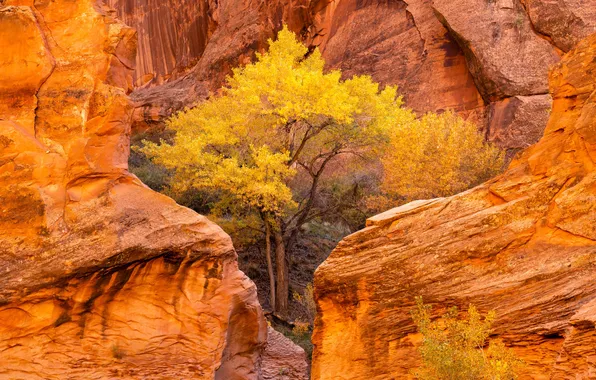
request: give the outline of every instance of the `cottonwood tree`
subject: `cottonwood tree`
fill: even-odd
[[[486,181],[502,171],[504,164],[504,151],[493,145],[487,143],[475,124],[464,120],[451,111],[442,114],[428,113],[418,120],[407,125],[397,125],[391,136],[390,149],[386,149],[381,160],[384,168],[384,177],[381,189],[389,196],[407,201],[449,196],[456,194]]]
[[[342,157],[377,157],[389,141],[392,129],[406,127],[416,116],[404,108],[395,87],[388,86],[382,89],[367,76],[359,76],[343,81],[339,71],[325,72],[323,59],[317,49],[311,52],[297,40],[293,33],[284,28],[270,44],[268,52],[258,55],[255,62],[234,70],[220,96],[215,96],[194,108],[178,113],[168,123],[168,128],[176,132],[172,142],[157,144],[146,142],[142,151],[156,162],[174,171],[172,186],[180,191],[192,188],[217,192],[220,198],[214,208],[219,215],[239,223],[256,216],[260,221],[265,243],[271,292],[270,302],[277,314],[287,314],[289,286],[287,254],[293,247],[302,226],[322,211],[315,206],[322,179],[326,176],[332,163]],[[271,256],[273,240],[275,253],[275,281]]]
[[[353,216],[358,203],[376,191],[378,204],[389,205],[419,198],[451,195],[489,178],[502,169],[503,153],[486,143],[474,125],[449,112],[442,115],[428,114],[419,119],[405,107],[394,86],[382,89],[366,75],[342,80],[340,71],[324,71],[324,62],[318,50],[310,51],[285,27],[270,44],[268,52],[257,55],[256,62],[234,70],[219,96],[211,96],[206,102],[177,114],[168,121],[167,126],[175,135],[171,141],[157,144],[146,141],[142,152],[172,172],[169,190],[180,193],[193,189],[198,190],[213,200],[209,215],[226,228],[245,231],[241,236],[248,241],[256,234],[265,241],[265,253],[270,283],[270,305],[280,316],[287,314],[289,293],[288,253],[292,252],[303,226],[319,218],[341,218],[353,228],[364,215]],[[373,174],[379,167],[382,172],[376,180]],[[275,255],[276,269],[273,268],[272,251]]]

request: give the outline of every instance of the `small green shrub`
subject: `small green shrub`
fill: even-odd
[[[512,380],[517,379],[522,363],[501,341],[492,341],[485,350],[495,316],[495,311],[490,311],[484,318],[473,305],[469,306],[466,319],[458,319],[459,312],[456,307],[450,309],[438,321],[431,321],[431,307],[423,303],[422,297],[416,297],[416,308],[412,310],[412,317],[423,337],[423,341],[420,351],[422,359],[422,365],[414,374],[418,379],[425,380]]]

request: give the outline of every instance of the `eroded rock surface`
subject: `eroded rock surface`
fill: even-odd
[[[552,100],[551,95],[534,95],[532,96],[518,96],[507,98],[493,103],[488,107],[488,116],[487,139],[492,142],[506,149],[509,157],[522,150],[539,141],[543,134],[546,125],[550,116]]]
[[[416,296],[422,295],[427,303],[434,304],[437,315],[444,308],[455,305],[465,309],[470,302],[484,311],[495,309],[498,315],[494,333],[515,350],[527,364],[522,379],[589,379],[596,373],[596,308],[596,118],[596,34],[578,44],[550,74],[550,90],[554,99],[550,120],[542,139],[516,159],[503,175],[467,192],[448,198],[414,202],[369,219],[367,228],[344,239],[317,271],[315,277],[315,297],[319,306],[314,335],[313,379],[404,379],[419,363],[416,349],[419,339],[409,314]]]
[[[437,17],[458,43],[465,55],[469,70],[486,104],[485,123],[488,139],[508,151],[509,157],[521,148],[534,144],[543,133],[550,107],[547,97],[548,89],[547,74],[550,68],[558,62],[563,52],[569,50],[580,40],[596,30],[596,4],[593,0],[579,2],[560,0],[544,1],[520,0],[433,0],[432,4]]]
[[[269,327],[267,345],[262,360],[262,380],[307,380],[310,378],[308,365],[306,359],[306,352],[281,333]]]
[[[469,68],[484,99],[488,101],[493,101],[517,95],[525,95],[544,94],[548,92],[548,71],[550,66],[558,62],[559,58],[555,49],[550,43],[533,32],[529,18],[522,5],[513,0],[499,0],[495,1],[477,0],[456,1],[448,0],[433,0],[433,5],[438,17],[451,32],[463,49],[468,59]]]
[[[520,0],[525,7],[535,30],[553,43],[558,48],[566,52],[572,48],[583,38],[588,36],[596,31],[596,0]]]
[[[314,28],[320,36],[316,36],[314,43],[319,46],[329,67],[341,69],[345,77],[364,74],[372,76],[374,80],[384,84],[398,85],[401,93],[405,96],[407,105],[419,112],[453,109],[467,113],[473,112],[484,105],[466,65],[465,59],[458,45],[434,15],[430,1],[422,0],[388,2],[382,1],[373,1],[365,2],[350,0],[343,0],[328,4],[325,8],[315,13],[314,20]]]
[[[250,61],[285,22],[310,48],[319,47],[330,68],[341,68],[346,76],[366,74],[383,84],[397,84],[409,107],[420,113],[452,109],[478,123],[482,129],[492,128],[495,143],[512,152],[534,143],[544,130],[546,108],[538,109],[539,97],[548,94],[547,72],[550,66],[558,62],[560,55],[596,28],[595,1],[550,0],[546,1],[520,0],[412,0],[402,1],[310,0],[288,1],[203,0],[199,1],[105,0],[123,20],[139,30],[140,47],[135,75],[136,90],[132,96],[135,104],[134,131],[162,126],[165,118],[182,108],[196,104],[220,88],[232,68]],[[513,114],[525,114],[534,120],[523,135],[512,133],[520,129]],[[532,104],[514,112],[511,104],[521,105],[516,97],[538,96]],[[500,102],[509,104],[504,110]]]
[[[256,52],[265,48],[268,39],[274,37],[276,31],[281,29],[284,22],[293,30],[300,33],[303,26],[308,24],[308,0],[290,1],[285,0],[267,1],[230,0],[216,1],[207,0],[180,2],[176,1],[156,2],[141,0],[105,0],[108,4],[115,7],[117,15],[138,29],[141,36],[139,54],[137,60],[140,66],[136,74],[137,82],[140,87],[132,96],[135,106],[133,129],[144,130],[160,124],[174,112],[203,100],[207,97],[210,91],[217,91],[234,67],[250,62]],[[162,7],[168,7],[167,13],[162,11]]]
[[[194,66],[205,50],[209,36],[215,27],[213,12],[217,5],[217,1],[190,1],[124,0],[105,0],[106,4],[117,10],[118,18],[138,31],[138,53],[136,59],[135,83],[138,88],[150,84],[162,84],[167,80],[178,76]]]
[[[453,108],[478,120],[482,120],[484,103],[467,68],[465,59],[458,45],[435,17],[429,0],[387,2],[381,1],[358,2],[353,0],[329,1],[325,0],[275,1],[255,1],[225,0],[217,2],[204,1],[191,5],[178,2],[162,13],[162,6],[152,5],[150,1],[108,0],[108,4],[115,6],[117,14],[139,30],[141,44],[136,77],[139,88],[132,96],[135,101],[135,128],[142,130],[160,123],[172,113],[207,98],[209,91],[217,91],[233,67],[251,61],[256,51],[266,48],[267,39],[272,37],[285,23],[311,47],[319,46],[330,68],[341,68],[347,76],[367,74],[383,84],[398,84],[407,99],[409,106],[420,112]],[[194,30],[196,24],[203,26],[197,35]],[[188,43],[184,50],[180,50],[180,43]],[[187,66],[194,61],[194,67]]]
[[[231,240],[221,229],[203,217],[146,188],[137,178],[127,172],[132,105],[126,94],[132,89],[136,32],[113,19],[105,7],[94,0],[19,1],[5,0],[0,5],[0,202],[0,377],[9,379],[120,378],[145,378],[256,379],[260,370],[259,358],[266,339],[266,328],[253,283],[239,270]]]

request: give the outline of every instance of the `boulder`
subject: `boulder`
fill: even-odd
[[[269,326],[268,331],[267,345],[262,358],[261,380],[309,380],[309,370],[305,351],[282,334]]]
[[[548,70],[558,62],[562,53],[569,50],[582,38],[596,30],[596,3],[559,0],[543,1],[524,0],[520,2],[516,0],[432,0],[436,16],[449,31],[464,52],[470,72],[486,104],[485,117],[479,124],[482,129],[487,129],[487,139],[507,151],[508,157],[512,157],[519,150],[535,143],[542,136],[550,110],[547,77]]]
[[[540,34],[551,41],[556,47],[566,52],[573,48],[580,40],[588,36],[596,31],[596,0],[586,0],[582,1],[574,0],[522,0],[522,3],[526,9],[535,30]]]
[[[484,99],[490,102],[517,95],[547,94],[548,90],[547,74],[550,66],[558,62],[559,57],[555,48],[546,40],[533,32],[529,17],[522,5],[513,0],[463,0],[459,1],[447,0],[433,0],[433,5],[436,15],[457,41],[467,57],[469,68]]]
[[[127,94],[132,88],[137,33],[115,20],[99,0],[64,0],[40,1],[4,0],[0,6],[0,149],[0,291],[0,378],[55,379],[72,378],[257,379],[260,372],[260,356],[266,341],[266,325],[253,283],[238,269],[236,254],[229,237],[215,224],[164,196],[150,190],[127,170],[132,106]]]
[[[496,310],[493,338],[501,338],[526,363],[522,379],[588,379],[596,373],[594,350],[596,346],[596,281],[596,95],[596,34],[578,44],[550,73],[550,91],[553,97],[552,112],[542,139],[519,156],[504,174],[480,186],[450,198],[417,201],[368,219],[366,228],[344,239],[315,273],[315,296],[318,312],[314,329],[313,379],[402,379],[411,377],[411,370],[421,364],[417,349],[421,340],[410,317],[416,296],[422,296],[425,302],[434,306],[436,316],[452,305],[465,309],[471,302],[483,312]]]

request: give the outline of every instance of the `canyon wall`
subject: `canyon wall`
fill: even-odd
[[[170,0],[163,2],[140,0],[105,0],[106,4],[115,8],[117,16],[139,31],[140,50],[136,60],[140,66],[135,75],[138,89],[131,96],[135,104],[133,130],[138,131],[162,125],[164,119],[174,112],[203,100],[208,96],[210,91],[218,91],[233,68],[251,61],[257,51],[265,49],[269,38],[286,23],[295,31],[299,32],[307,23],[308,0],[290,1],[285,0],[267,1],[228,0],[220,1],[202,0],[194,2],[182,2]],[[161,7],[169,9],[164,14]]]
[[[137,378],[259,379],[260,357],[265,345],[267,326],[257,299],[255,285],[237,268],[237,257],[229,237],[214,223],[148,188],[127,171],[133,105],[126,94],[133,89],[137,33],[114,19],[109,9],[93,0],[2,0],[0,8],[0,236],[0,378],[54,379],[73,378]]]
[[[266,48],[267,42],[285,22],[310,48],[319,47],[329,67],[342,69],[346,77],[366,74],[383,84],[397,84],[409,107],[420,113],[452,109],[478,123],[490,140],[508,150],[510,156],[536,142],[542,134],[549,116],[551,99],[547,89],[547,69],[578,41],[596,30],[596,0],[577,1],[487,0],[366,0],[297,0],[255,1],[233,0],[169,1],[157,3],[151,0],[104,0],[130,25],[139,30],[140,46],[135,77],[136,90],[131,97],[135,100],[134,129],[139,130],[161,126],[164,119],[176,111],[205,99],[211,91],[217,91],[233,67],[250,62],[255,52]]]
[[[409,106],[420,112],[452,108],[479,121],[484,120],[484,103],[467,68],[465,59],[458,45],[436,18],[428,0],[405,2],[303,0],[290,2],[285,0],[246,2],[239,0],[227,0],[215,2],[205,0],[194,5],[177,2],[168,6],[168,12],[160,12],[161,6],[152,6],[150,1],[106,0],[109,5],[115,8],[117,15],[139,30],[141,47],[137,58],[136,91],[131,95],[135,102],[134,129],[143,130],[161,124],[165,118],[174,112],[205,99],[211,91],[218,91],[233,67],[250,62],[256,51],[266,49],[268,39],[273,37],[285,22],[310,48],[319,47],[330,68],[342,68],[346,77],[361,74],[368,74],[381,83],[399,85]],[[201,24],[200,39],[195,41],[196,33],[190,26]],[[179,53],[178,42],[190,44]]]
[[[420,339],[409,313],[417,296],[423,296],[425,302],[434,305],[435,316],[454,304],[464,309],[472,302],[482,311],[496,310],[495,337],[501,338],[526,364],[521,379],[589,379],[596,374],[596,186],[596,34],[578,44],[550,73],[550,92],[554,100],[549,122],[541,140],[518,157],[504,174],[476,188],[449,198],[417,201],[370,218],[366,228],[344,239],[315,273],[315,295],[318,311],[314,334],[313,379],[402,379],[411,377],[411,372],[419,363],[417,349]],[[503,83],[494,88],[507,88]]]

